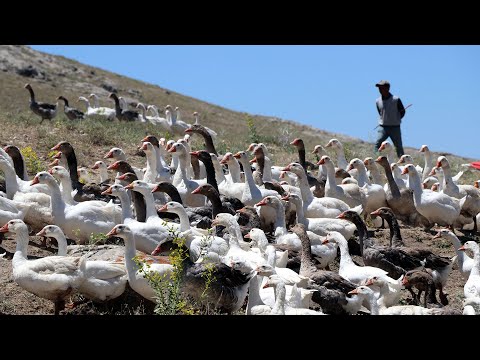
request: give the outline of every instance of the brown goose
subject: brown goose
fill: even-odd
[[[30,95],[30,104],[29,106],[33,113],[41,117],[42,119],[40,125],[44,119],[52,120],[56,115],[57,113],[58,101],[55,105],[47,103],[35,101],[35,96],[32,88],[30,84],[26,84],[24,87],[29,91]]]
[[[345,279],[337,273],[331,271],[319,270],[315,267],[311,252],[311,244],[304,225],[299,223],[292,227],[291,231],[297,235],[301,241],[302,245],[301,265],[299,274],[308,277],[312,280],[311,288],[317,290],[312,297],[312,301],[320,305],[324,313],[331,314],[347,314],[344,308],[348,303],[346,297],[349,292],[356,288],[355,284]]]
[[[337,216],[337,218],[344,219],[352,222],[357,228],[360,244],[360,248],[365,265],[377,267],[386,271],[391,278],[397,279],[409,270],[422,266],[422,264],[420,260],[410,255],[401,249],[381,246],[376,245],[373,238],[368,237],[368,231],[366,225],[359,214],[356,211],[348,210]]]
[[[185,130],[186,134],[195,133],[201,135],[204,139],[205,142],[204,147],[207,152],[208,150],[208,153],[212,153],[218,156],[218,154],[213,143],[213,142],[212,138],[207,129],[203,126],[199,124],[194,124]]]
[[[115,103],[115,107],[116,115],[117,118],[122,121],[140,121],[139,113],[135,111],[131,110],[123,110],[120,106],[119,99],[115,93],[110,93],[109,98],[113,99]]]
[[[431,269],[435,284],[439,291],[440,300],[444,306],[449,303],[443,291],[448,276],[452,269],[453,261],[447,257],[443,257],[435,254],[427,249],[416,249],[405,246],[401,234],[400,227],[393,211],[387,207],[382,207],[371,213],[374,216],[380,216],[388,222],[390,230],[390,245],[405,252],[419,261],[421,266],[425,267],[429,271]],[[406,269],[410,271],[414,269]],[[425,263],[423,266],[423,260]]]
[[[76,120],[83,119],[85,118],[85,114],[81,111],[75,108],[69,106],[69,102],[64,96],[60,96],[56,99],[59,100],[63,100],[64,102],[64,111],[66,115],[69,120]]]
[[[300,166],[301,164],[304,169],[307,177],[308,183],[310,187],[315,186],[313,193],[316,197],[325,197],[325,189],[326,177],[320,181],[316,178],[310,175],[307,171],[307,165],[312,169],[318,168],[318,166],[306,161],[305,152],[305,148],[303,140],[299,138],[295,138],[290,144],[296,146],[298,151]]]
[[[387,157],[383,156],[379,156],[375,161],[384,169],[387,180],[387,184],[385,190],[387,204],[393,211],[398,219],[407,224],[414,226],[422,226],[426,229],[432,228],[432,226],[427,219],[416,210],[413,198],[413,191],[410,189],[404,189],[400,190],[393,177],[392,171],[389,163]]]

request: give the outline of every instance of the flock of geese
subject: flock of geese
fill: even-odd
[[[16,241],[16,253],[3,252],[1,263],[11,259],[14,281],[24,290],[54,302],[56,315],[63,310],[72,294],[77,292],[94,302],[105,302],[121,296],[127,284],[146,300],[157,301],[154,290],[144,275],[148,271],[169,280],[174,268],[168,255],[175,246],[173,235],[183,238],[189,255],[182,263],[181,285],[183,293],[229,314],[245,309],[246,315],[401,314],[436,315],[458,313],[450,308],[444,289],[455,261],[464,278],[464,314],[480,314],[480,248],[474,240],[461,243],[454,229],[477,233],[480,208],[479,179],[472,185],[458,184],[463,172],[453,175],[447,157],[441,155],[435,162],[427,145],[420,147],[425,159],[424,167],[414,164],[411,155],[404,155],[396,162],[393,146],[387,141],[381,145],[378,158],[346,160],[341,141],[332,138],[325,146],[316,145],[311,152],[317,157],[317,165],[307,161],[304,142],[298,138],[290,142],[298,151],[298,162],[274,166],[266,144],[254,143],[244,150],[219,154],[215,148],[213,131],[196,122],[190,125],[172,117],[171,106],[166,108],[167,119],[159,118],[157,107],[140,105],[143,114],[121,107],[118,96],[110,94],[116,109],[98,107],[98,98],[93,93],[94,107],[84,98],[88,110],[84,113],[69,107],[67,98],[59,97],[69,118],[78,119],[95,114],[109,119],[151,121],[182,136],[176,141],[149,135],[142,139],[140,148],[147,154],[144,168],[131,167],[124,149],[115,147],[91,164],[98,172],[98,179],[79,170],[73,144],[63,140],[51,149],[58,152],[48,171],[41,171],[29,180],[22,152],[13,144],[0,150],[0,168],[6,176],[0,199],[0,231]],[[451,242],[457,254],[453,259],[443,257],[428,249],[420,250],[405,246],[399,223],[431,230],[438,225],[433,239],[444,238]],[[27,257],[30,234],[56,240],[58,250],[55,255],[34,259]],[[43,119],[53,119],[59,105],[36,102],[32,88],[28,83],[31,110]],[[375,226],[389,226],[390,246],[380,246],[367,228],[366,221],[372,221]],[[124,245],[90,243],[99,234],[123,239]],[[202,136],[205,149],[191,149],[190,136]],[[411,293],[414,305],[398,305],[404,289]],[[205,295],[207,271],[214,279]],[[364,267],[353,261],[352,255],[361,256]],[[329,270],[339,257],[339,271]],[[151,110],[154,116],[145,116],[146,110]],[[68,246],[67,238],[76,243]],[[472,258],[465,251],[473,251]]]
[[[120,121],[132,121],[147,122],[160,127],[161,132],[167,131],[171,134],[183,136],[185,130],[191,125],[181,120],[180,108],[176,107],[174,113],[170,105],[165,105],[165,118],[161,117],[157,106],[153,105],[145,106],[142,102],[137,103],[136,107],[139,111],[129,109],[126,100],[122,97],[118,97],[115,93],[111,93],[108,97],[114,101],[114,108],[104,107],[99,106],[99,97],[95,94],[90,94],[87,98],[82,96],[78,98],[78,102],[83,102],[86,107],[86,111],[82,111],[74,107],[70,106],[68,99],[63,96],[59,96],[55,104],[36,101],[34,92],[30,84],[23,86],[29,91],[30,97],[30,108],[33,113],[41,117],[41,123],[46,119],[51,120],[56,117],[58,110],[60,100],[64,102],[64,112],[67,118],[71,120],[81,120],[93,116],[106,119],[112,121],[116,118]],[[199,124],[199,116],[198,112],[194,112],[195,124]],[[216,137],[218,133],[206,127],[212,137]],[[91,106],[89,98],[93,100],[93,106]],[[149,110],[153,116],[146,115]]]

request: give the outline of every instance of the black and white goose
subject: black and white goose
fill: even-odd
[[[41,117],[42,119],[40,125],[43,121],[45,119],[51,120],[56,116],[57,112],[57,108],[58,102],[56,104],[52,104],[41,102],[36,102],[34,92],[30,84],[26,84],[24,87],[29,91],[30,95],[30,104],[29,106],[33,113]]]

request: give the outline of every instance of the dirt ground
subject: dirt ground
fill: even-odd
[[[0,246],[0,253],[7,252],[4,258],[0,260],[0,315],[46,315],[54,313],[54,307],[52,302],[38,297],[20,288],[12,279],[11,259],[15,250],[15,241],[5,238]],[[80,305],[73,309],[65,309],[61,314],[87,315],[113,314],[132,315],[153,314],[154,304],[140,297],[127,286],[127,291],[120,297],[106,304],[96,304],[89,302]],[[428,233],[421,229],[401,226],[402,236],[406,245],[415,248],[428,248],[438,255],[452,257],[456,254],[453,247],[445,238],[433,239],[434,232]],[[454,265],[445,290],[451,308],[462,311],[463,290],[464,282],[456,264]],[[55,248],[44,249],[40,247],[41,237],[30,236],[29,258],[37,258],[51,255]],[[389,229],[375,229],[374,233],[378,244],[388,245]],[[400,303],[408,304],[412,298],[408,290],[403,290],[403,295]],[[462,243],[468,240],[478,240],[478,238],[471,238],[456,230],[456,232]],[[354,260],[363,265],[362,259],[354,255]],[[75,295],[73,300],[80,300],[79,295]],[[333,266],[334,270],[339,266]]]

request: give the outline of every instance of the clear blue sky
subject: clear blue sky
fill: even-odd
[[[376,136],[377,114],[374,101],[379,95],[375,83],[382,79],[390,80],[392,93],[399,96],[405,105],[412,104],[402,122],[403,145],[418,148],[425,143],[434,151],[443,151],[480,160],[480,46],[346,46],[317,45],[313,46],[243,46],[237,45],[221,46],[152,46],[87,46],[45,46],[35,45],[34,49],[71,58],[80,62],[164,87],[173,91],[237,111],[277,117],[310,125],[327,131],[344,134],[373,142]]]

